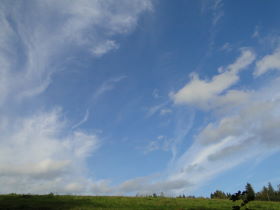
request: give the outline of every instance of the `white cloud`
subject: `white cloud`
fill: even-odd
[[[193,80],[184,87],[192,87],[195,92],[193,82],[209,87],[201,91],[207,95],[198,100],[208,105],[211,100],[215,100],[215,103],[219,105],[219,109],[224,109],[224,112],[219,112],[217,116],[214,111],[215,120],[204,126],[194,138],[194,142],[190,148],[176,161],[172,171],[170,172],[169,179],[176,180],[188,180],[194,187],[198,187],[214,176],[239,164],[257,157],[262,157],[280,150],[280,146],[279,137],[280,133],[278,128],[280,124],[280,101],[279,86],[280,78],[269,81],[260,88],[244,92],[233,89],[228,90],[224,95],[218,95],[214,90],[224,91],[231,86],[224,85],[224,80],[220,80],[221,85],[215,83],[217,76],[223,75],[228,78],[222,73],[214,77],[209,83],[197,79],[198,81]],[[237,73],[251,63],[255,56],[247,54],[247,59],[239,59],[233,64],[228,66],[226,72],[233,72]],[[204,109],[205,105],[197,106],[197,101],[184,99],[185,104],[192,105]],[[181,188],[187,192],[193,191],[193,186],[189,188]],[[185,92],[184,94],[192,94],[192,92]],[[210,90],[209,95],[206,90]],[[231,105],[228,104],[231,100]]]
[[[116,2],[108,0],[100,1],[95,0],[91,1],[86,0],[76,1],[68,1],[62,0],[58,2],[51,0],[49,1],[32,1],[18,2],[14,3],[12,9],[9,2],[2,2],[0,9],[0,23],[1,27],[0,38],[0,73],[1,77],[0,94],[0,105],[9,101],[20,100],[40,94],[48,87],[51,82],[53,73],[57,71],[62,60],[66,60],[76,48],[81,48],[89,52],[92,51],[94,56],[100,56],[111,50],[119,48],[115,40],[112,40],[113,35],[120,34],[125,34],[133,30],[137,23],[138,18],[144,11],[151,10],[152,6],[150,0],[123,0]],[[7,99],[7,95],[12,96]]]
[[[112,40],[109,40],[105,41],[106,42],[99,44],[101,45],[98,45],[92,49],[92,52],[94,55],[99,57],[103,55],[109,51],[111,50],[118,49],[119,47],[119,45]]]
[[[262,156],[280,150],[280,144],[278,136],[280,135],[279,129],[275,129],[280,125],[280,96],[277,91],[280,77],[271,83],[273,84],[256,92],[252,93],[251,100],[247,102],[245,106],[238,106],[238,112],[230,112],[223,116],[215,122],[211,122],[197,135],[193,144],[180,158],[177,163],[177,172],[170,176],[174,179],[180,179],[184,178],[193,184],[197,186],[201,183],[224,171],[252,158]]]
[[[1,193],[19,192],[24,193],[46,193],[51,192],[69,193],[73,192],[88,193],[90,186],[96,181],[87,177],[86,159],[97,149],[100,141],[94,133],[75,129],[87,120],[89,116],[89,110],[80,122],[71,128],[70,124],[62,114],[62,109],[47,108],[53,111],[38,111],[43,109],[33,104],[38,94],[42,94],[50,85],[54,75],[69,58],[75,56],[75,52],[85,51],[92,56],[100,56],[119,47],[114,37],[118,34],[126,34],[130,32],[136,27],[139,16],[144,12],[152,9],[151,0],[121,0],[117,2],[109,0],[85,0],[77,1],[69,0],[28,1],[17,1],[12,4],[8,1],[2,1],[0,7],[0,112],[1,116],[0,123],[0,177]],[[114,78],[103,85],[92,98],[92,100],[114,87],[114,84],[125,77]],[[29,107],[34,110],[31,113],[21,107]]]
[[[48,187],[48,191],[41,191],[37,188],[32,188],[29,184],[43,181],[47,183],[57,182],[57,190],[63,190],[65,183],[56,181],[59,179],[63,180],[67,177],[74,180],[78,177],[84,177],[83,172],[85,172],[85,160],[90,155],[98,148],[99,141],[96,135],[87,133],[80,131],[67,132],[68,129],[67,122],[63,121],[60,109],[56,109],[49,112],[40,112],[29,117],[14,119],[1,120],[1,129],[6,130],[0,134],[0,151],[1,155],[0,160],[0,174],[1,192],[22,192],[27,189],[33,192],[42,193],[53,191],[52,186]],[[20,185],[23,189],[22,191],[16,185]],[[27,182],[19,184],[23,179]],[[15,186],[9,182],[13,180]],[[11,128],[11,121],[13,125]]]
[[[250,65],[254,61],[255,57],[254,53],[251,50],[243,49],[241,54],[234,63],[226,67],[223,72],[213,77],[210,81],[202,80],[196,74],[192,74],[191,81],[187,84],[175,94],[171,94],[172,99],[173,99],[175,104],[187,104],[197,106],[203,109],[207,109],[214,108],[220,106],[219,102],[231,104],[232,100],[236,98],[237,99],[236,103],[241,98],[243,98],[246,93],[241,91],[229,92],[224,93],[226,90],[239,81],[238,73]],[[235,97],[229,97],[233,95]]]
[[[174,154],[167,170],[160,179],[145,177],[129,180],[113,188],[107,187],[112,192],[143,192],[141,193],[162,191],[170,193],[191,193],[198,187],[218,174],[236,166],[245,161],[252,160],[257,157],[262,157],[280,150],[279,137],[280,133],[278,128],[280,124],[280,100],[279,87],[280,77],[270,81],[262,87],[247,92],[229,88],[239,80],[237,74],[244,69],[254,61],[255,55],[250,51],[243,51],[241,56],[232,64],[226,67],[225,71],[216,76],[209,82],[200,80],[196,77],[198,83],[208,87],[203,92],[201,102],[208,104],[213,99],[207,95],[207,90],[210,90],[210,95],[214,96],[215,104],[210,106],[212,108],[224,109],[224,112],[219,112],[215,121],[210,122],[203,128],[199,132],[194,138],[193,144],[188,148],[186,152],[178,158]],[[162,149],[164,137],[159,136],[156,141],[151,141],[147,148],[150,151]],[[169,147],[176,146],[176,142],[185,140],[187,128],[179,132],[178,139],[172,141]],[[197,106],[197,103],[190,103],[182,103],[190,105]],[[229,74],[235,76],[233,79],[228,77]],[[156,111],[160,110],[160,107],[155,107]],[[198,106],[197,108],[205,108],[205,106]],[[229,81],[229,86],[225,81]],[[214,114],[218,113],[214,110]]]
[[[254,72],[254,73],[255,76],[259,76],[271,70],[280,70],[280,48],[277,48],[272,54],[264,56],[261,60],[256,63],[256,68]]]

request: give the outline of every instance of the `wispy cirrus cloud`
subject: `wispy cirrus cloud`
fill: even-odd
[[[89,118],[91,113],[91,109],[94,103],[95,104],[98,100],[99,98],[107,92],[115,88],[116,83],[120,82],[121,81],[127,77],[125,76],[118,76],[120,77],[115,77],[107,80],[102,83],[93,93],[89,99],[88,106],[84,115],[82,119],[78,122],[72,126],[72,129],[75,129],[79,127],[83,124],[87,122]]]
[[[113,49],[117,49],[118,45],[115,40],[110,39],[113,35],[127,33],[133,29],[137,23],[137,17],[143,11],[152,9],[150,1],[123,1],[120,5],[110,1],[89,1],[85,0],[80,2],[70,1],[72,2],[65,1],[55,2],[51,1],[37,2],[29,1],[24,3],[18,2],[12,9],[9,1],[4,1],[0,8],[2,29],[0,34],[1,54],[1,77],[3,81],[0,94],[2,103],[7,94],[11,94],[20,99],[39,94],[47,88],[51,81],[52,74],[57,71],[62,59],[66,58],[72,50],[78,47],[88,51],[92,51],[94,56],[99,56]],[[9,88],[11,81],[17,81]],[[124,8],[119,6],[124,4]]]
[[[201,12],[204,13],[210,12],[211,18],[211,23],[214,28],[219,22],[224,15],[224,11],[223,8],[224,4],[223,0],[212,0],[210,1],[203,1],[201,2],[202,6],[201,8]]]
[[[122,0],[117,2],[108,0],[103,1],[95,0],[91,1],[85,0],[79,1],[17,1],[12,3],[4,0],[0,6],[0,112],[1,116],[0,125],[0,145],[1,149],[0,172],[1,193],[18,192],[25,193],[29,192],[38,193],[58,192],[63,193],[84,193],[89,192],[88,184],[96,181],[87,177],[86,159],[96,151],[100,144],[100,139],[95,133],[77,129],[81,124],[87,121],[90,114],[88,110],[83,119],[71,128],[71,124],[63,114],[63,107],[57,109],[54,103],[52,107],[32,106],[32,111],[24,109],[37,100],[36,96],[43,93],[52,83],[55,73],[60,71],[69,57],[75,56],[76,51],[82,51],[93,57],[99,57],[113,50],[117,50],[119,45],[114,36],[130,33],[136,26],[139,16],[144,12],[152,9],[152,4],[150,0]],[[116,78],[106,83],[96,94],[99,95],[113,88],[114,83],[124,78]]]
[[[75,131],[69,132],[69,122],[63,120],[61,109],[57,108],[50,111],[42,111],[26,118],[18,119],[2,119],[0,123],[2,132],[0,136],[1,140],[0,145],[1,149],[0,168],[1,168],[0,177],[0,182],[2,186],[2,192],[13,192],[24,193],[27,189],[31,192],[44,194],[45,190],[37,188],[38,183],[44,182],[46,185],[50,184],[48,191],[55,190],[58,192],[64,189],[63,182],[59,183],[58,180],[76,179],[84,176],[83,174],[86,170],[85,159],[97,149],[100,143],[99,138],[94,134],[88,133],[81,131]],[[54,182],[58,186],[52,189]]]
[[[183,192],[188,192],[214,176],[239,164],[258,156],[259,157],[279,151],[280,146],[278,137],[280,133],[276,127],[279,126],[280,120],[279,110],[280,106],[280,95],[278,94],[279,84],[279,77],[272,80],[257,89],[253,89],[247,92],[242,103],[236,103],[232,107],[230,103],[220,103],[219,97],[222,98],[238,90],[229,87],[238,82],[240,78],[236,75],[243,69],[246,69],[255,59],[255,54],[250,51],[243,51],[240,57],[232,64],[227,67],[228,71],[221,73],[216,76],[209,82],[202,81],[198,79],[193,79],[175,94],[172,98],[175,104],[183,104],[189,106],[194,106],[198,108],[211,113],[217,106],[220,109],[226,109],[227,111],[216,115],[214,121],[210,121],[195,137],[192,146],[175,162],[174,166],[176,170],[170,173],[170,180],[185,179],[194,185],[189,188],[184,188]],[[256,62],[256,68],[257,70],[261,62],[267,58],[267,55]],[[209,106],[214,99],[215,106]],[[203,92],[200,94],[195,93],[197,90]],[[227,75],[227,73],[235,73],[231,75]],[[235,97],[230,97],[231,101]],[[182,103],[178,103],[179,98]],[[220,96],[219,93],[225,94]],[[196,87],[194,83],[199,85]],[[195,97],[190,96],[195,95]]]
[[[89,120],[90,113],[89,109],[87,109],[85,114],[82,119],[82,120],[79,121],[79,122],[72,126],[72,129],[78,128],[80,126],[86,122],[87,122],[88,118]]]
[[[97,45],[94,49],[92,49],[93,56],[94,55],[98,57],[99,57],[112,50],[115,50],[119,48],[119,45],[114,41],[112,40],[109,40],[105,41],[106,42],[99,44],[101,45]]]
[[[117,83],[118,83],[123,80],[127,78],[128,77],[123,75],[121,76],[120,76],[108,79],[101,84],[100,87],[99,86],[95,92],[94,90],[92,97],[90,98],[90,102],[92,103],[96,101],[100,96],[109,91],[113,89]]]
[[[197,76],[192,76],[190,81],[175,93],[171,93],[170,97],[174,104],[175,112],[177,106],[185,106],[200,110],[213,116],[197,133],[193,136],[191,146],[180,155],[176,152],[179,145],[188,140],[186,136],[190,128],[182,127],[184,129],[176,131],[178,135],[176,141],[168,141],[168,149],[174,148],[173,155],[166,171],[167,172],[160,178],[166,182],[182,181],[186,183],[178,187],[169,188],[167,193],[191,193],[209,180],[223,172],[254,158],[259,157],[266,157],[280,150],[279,137],[280,134],[277,128],[280,124],[280,112],[279,77],[270,80],[256,88],[249,88],[245,91],[236,88],[236,84],[244,79],[240,76],[242,71],[250,71],[253,78],[261,62],[270,56],[275,56],[277,50],[256,61],[257,54],[251,49],[242,48],[241,53],[233,63],[225,67],[220,68],[217,74],[211,80],[202,80]],[[163,149],[166,141],[159,140],[151,141],[146,150],[151,151]],[[274,69],[267,67],[268,71]],[[185,115],[180,118],[184,119]],[[190,122],[188,126],[192,126]]]
[[[161,113],[163,109],[164,110],[165,110],[168,103],[168,101],[164,102],[160,104],[153,106],[149,108],[148,108],[147,112],[146,117],[150,117],[157,113]]]
[[[260,60],[257,62],[255,71],[254,72],[254,76],[260,76],[265,73],[272,70],[280,70],[280,47],[279,47],[271,54],[265,56]]]
[[[224,15],[223,6],[223,0],[215,0],[213,3],[213,4],[211,8],[213,12],[212,23],[213,25],[217,25],[220,20]]]

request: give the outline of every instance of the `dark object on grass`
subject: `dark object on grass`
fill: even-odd
[[[248,202],[252,200],[248,199],[248,191],[246,190],[242,192],[240,191],[239,191],[231,196],[230,201],[231,199],[234,203],[238,200],[242,200],[242,202],[240,206],[238,205],[236,205],[232,206],[232,210],[239,210],[242,208],[240,207],[245,207],[246,205],[246,204],[250,203]],[[246,208],[246,210],[249,210],[249,208]]]

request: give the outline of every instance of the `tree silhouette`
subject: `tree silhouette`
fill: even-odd
[[[239,210],[242,208],[240,207],[245,207],[246,210],[250,210],[246,206],[251,200],[248,199],[248,191],[246,190],[242,192],[240,191],[239,191],[231,196],[230,200],[232,200],[234,204],[232,207],[233,210]],[[242,200],[242,202],[240,206],[239,205],[235,205],[235,202],[238,200]],[[247,185],[248,185],[247,183],[246,187],[247,189]]]
[[[212,192],[210,196],[212,200],[213,199],[227,199],[228,197],[228,195],[224,193],[224,192],[220,190],[216,190],[213,194]]]
[[[246,191],[247,191],[246,198],[248,201],[252,201],[255,200],[255,193],[253,188],[251,184],[249,183],[247,183],[245,187]]]

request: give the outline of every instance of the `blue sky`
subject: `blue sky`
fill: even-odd
[[[279,1],[266,2],[257,0],[253,2],[238,0],[233,1],[211,0],[207,1],[193,0],[186,1],[128,0],[33,1],[2,1],[0,5],[0,159],[0,192],[35,193],[64,193],[106,195],[131,195],[164,192],[168,195],[186,194],[207,196],[217,189],[232,193],[243,188],[248,181],[258,190],[269,181],[274,185],[279,184],[280,144],[279,140],[280,112],[279,80],[280,60]]]

